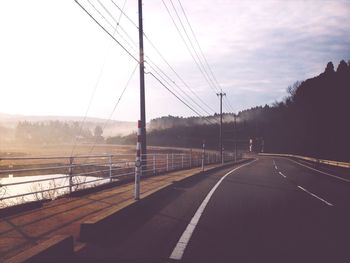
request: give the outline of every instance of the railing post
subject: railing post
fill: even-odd
[[[189,163],[189,168],[192,168],[192,149],[190,149]]]
[[[109,174],[110,182],[112,182],[112,155],[109,155]]]
[[[166,154],[166,171],[169,171],[169,154]]]
[[[184,156],[185,155],[181,154],[181,167],[183,170],[184,166]]]
[[[171,157],[172,155],[172,167],[171,165],[173,171],[174,169],[174,153],[172,153]]]
[[[156,173],[156,156],[157,155],[153,154],[153,175],[157,174]]]
[[[74,159],[73,157],[69,157],[69,165],[70,163],[69,168],[69,191],[70,195],[72,193],[73,181],[73,159]]]

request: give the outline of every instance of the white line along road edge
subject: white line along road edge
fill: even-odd
[[[309,169],[320,173],[340,180],[343,181],[350,183],[350,180],[348,180],[344,178],[334,175],[331,174],[317,169],[311,167],[298,162],[294,160],[288,158],[282,157],[283,158],[293,162],[299,165]]]
[[[298,185],[297,187],[303,191],[314,197],[319,200],[323,202],[329,206],[333,206],[333,204],[327,201],[313,193],[302,187]]]
[[[171,254],[169,258],[169,259],[176,260],[181,260],[188,243],[189,242],[191,237],[204,210],[210,199],[215,191],[224,179],[229,175],[235,171],[245,166],[249,165],[258,160],[259,159],[256,159],[246,164],[240,166],[230,171],[223,176],[215,185],[207,195],[203,201],[183,233]]]

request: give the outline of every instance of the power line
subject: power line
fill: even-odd
[[[111,120],[114,113],[122,98],[132,79],[139,64],[136,64],[135,68],[134,68],[129,77],[120,95],[113,108],[113,109],[109,115],[108,119],[105,121],[102,127],[102,130],[104,130],[108,124],[110,120]],[[90,148],[89,153],[90,154],[93,150],[95,148],[97,141],[96,143],[96,139],[92,147]]]
[[[149,58],[150,62],[152,62],[162,74],[166,76],[170,81],[174,83],[177,88],[181,90],[182,93],[186,96],[196,105],[203,111],[207,114],[209,115],[211,114],[207,111],[200,105],[190,96],[179,86],[174,82],[176,81],[171,80],[169,76],[165,73],[147,56],[147,58]],[[133,45],[137,45],[135,43],[130,36],[123,28],[119,23],[114,17],[112,13],[102,4],[100,0],[97,0],[98,2],[105,11],[117,24],[132,42]],[[87,0],[93,7],[100,16],[113,28],[115,28],[113,26],[107,18],[88,0]],[[128,41],[124,39],[124,42],[125,40],[130,47],[131,45],[127,42]],[[118,31],[116,30],[118,34],[122,37]],[[149,62],[148,64],[151,66]],[[154,67],[153,70],[155,70]],[[187,103],[189,103],[188,100]],[[113,3],[116,5],[114,2]],[[123,11],[122,9],[121,12]]]
[[[152,47],[160,57],[167,65],[172,71],[180,80],[200,102],[204,105],[211,111],[215,113],[216,111],[214,110],[197,95],[183,79],[170,64],[161,53],[148,36],[144,32],[144,37],[145,37]],[[133,24],[138,30],[138,27],[134,21],[116,4],[114,0],[111,0],[111,1],[116,8],[128,19],[131,24]],[[151,59],[146,55],[146,56],[151,62]]]
[[[231,112],[234,113],[235,112],[234,107],[233,109],[231,102],[230,104],[230,100],[226,97],[225,96],[227,103],[227,104]]]
[[[178,2],[183,14],[190,29],[193,37],[196,43],[200,53],[204,61],[204,62],[208,69],[212,78],[216,84],[219,90],[222,92],[222,90],[221,86],[217,80],[217,79],[210,65],[209,64],[207,59],[204,53],[193,29],[183,6],[181,2],[181,0],[178,0]],[[234,112],[233,108],[229,102],[227,98],[226,99],[225,97],[226,101],[224,100],[225,107],[230,111]],[[175,10],[176,10],[174,6],[173,4],[174,9]],[[172,0],[170,0],[172,3],[173,3]],[[180,18],[179,19],[181,22]]]
[[[172,0],[170,0],[170,2],[175,12],[176,17],[177,17],[184,32],[195,54],[199,62],[202,67],[205,74],[205,75],[209,81],[208,83],[209,85],[213,90],[216,94],[217,90],[215,89],[215,85],[214,83],[210,77],[201,60],[196,49],[193,44],[191,39],[188,34],[186,29],[182,21]]]
[[[161,69],[156,65],[154,66],[173,84],[171,84],[162,77],[159,73],[151,64],[146,61],[146,62],[151,68],[154,71],[169,85],[170,85],[174,84],[184,95],[185,96],[189,98],[192,102],[204,112],[209,115],[212,115],[207,111],[200,105],[190,96],[174,81]],[[181,97],[184,99],[184,98],[182,95]],[[188,101],[186,102],[189,104],[190,104]],[[153,62],[152,64],[154,64]],[[193,105],[192,106],[193,108]]]
[[[92,19],[114,40],[132,57],[135,61],[139,62],[116,38],[90,14],[77,0],[74,1],[92,18]],[[87,0],[92,6],[95,10],[111,27],[115,29],[114,27],[104,15],[88,0]],[[153,78],[154,77],[175,96],[182,102],[184,102],[184,99],[179,97],[179,95],[175,94],[175,92],[170,90],[164,83],[160,81],[161,80],[152,74]],[[180,88],[176,83],[175,81],[171,80],[171,78],[163,71],[157,66],[156,66],[162,73],[164,75],[173,83],[179,88]],[[193,106],[190,106],[188,102],[185,102],[185,105],[195,112],[198,116],[203,117],[202,115],[198,113],[198,111],[193,109]],[[193,101],[195,101],[189,95],[182,90],[186,95],[188,97]],[[152,68],[158,75],[162,75],[158,72],[152,66]],[[118,7],[118,9],[122,12],[120,13],[126,14],[123,10]],[[200,104],[196,103],[197,107]],[[115,1],[111,1],[116,5],[114,6],[118,6],[113,2]],[[121,28],[121,27],[118,23],[117,25]],[[113,16],[110,12],[109,15]],[[126,18],[130,19],[127,15]],[[155,63],[151,61],[152,63],[156,65]],[[200,105],[199,108],[200,106],[203,111],[203,109]],[[206,113],[210,115],[207,111]],[[151,66],[149,62],[148,64]],[[178,73],[177,76],[179,76]]]
[[[92,7],[111,27],[114,30],[113,35],[114,36],[116,32],[134,52],[138,52],[137,51],[132,45],[137,46],[135,42],[127,32],[120,26],[119,21],[117,21],[114,17],[102,3],[98,0],[97,0],[100,5],[105,11],[114,21],[116,24],[115,28],[114,25],[98,10],[94,4],[92,4],[90,0],[86,0]],[[118,26],[123,31],[126,36],[132,43],[132,44],[129,43],[122,34],[118,31]]]
[[[206,58],[199,42],[193,29],[186,13],[181,2],[181,0],[178,0],[180,6],[189,27],[196,42],[200,52],[203,58],[205,63],[211,74],[214,80],[218,86],[220,90],[221,92],[222,90],[222,89],[215,76],[215,75],[212,70]]]
[[[74,0],[88,15],[89,16],[93,19],[93,21],[105,31],[120,47],[132,58],[137,62],[139,63],[139,60],[132,55],[131,52],[126,49],[111,33],[95,19],[79,2],[78,0]]]
[[[97,79],[92,93],[89,100],[87,109],[86,110],[80,127],[78,135],[79,136],[81,135],[84,125],[85,122],[93,100],[97,89],[99,85],[101,77],[105,67],[107,58],[108,50],[105,55],[103,63],[101,68]],[[76,147],[77,143],[77,138],[76,136],[74,144],[72,148],[71,155],[72,156]],[[125,5],[125,4],[127,0],[124,1],[124,7]],[[116,27],[114,32],[113,35],[117,29],[117,27]],[[119,18],[120,21],[121,17],[121,15]],[[89,3],[91,4],[90,0]],[[79,2],[78,4],[80,5]]]
[[[193,54],[184,37],[181,33],[181,32],[174,19],[168,7],[165,3],[164,0],[162,0],[163,4],[165,7],[167,11],[167,12],[171,19],[177,31],[185,45],[187,49],[195,63],[198,68],[204,77],[204,78],[210,87],[213,89],[214,93],[216,93],[215,89],[212,87],[211,86],[209,80],[208,80],[206,75],[201,67],[199,63]]]
[[[96,0],[105,11],[112,19],[116,24],[116,25],[120,27],[120,28],[130,41],[135,45],[137,45],[136,43],[128,33],[127,31],[123,29],[124,28],[119,25],[119,21],[117,21],[111,13],[100,0]],[[90,0],[86,0],[88,1]],[[117,33],[119,33],[118,31]]]
[[[87,0],[89,3],[102,18],[113,28],[115,27],[110,23],[110,21],[95,7],[97,6],[95,6],[88,0]],[[90,17],[92,17],[96,23],[97,21],[89,12]],[[163,72],[161,72],[165,75],[173,82],[175,82],[169,78],[171,77],[169,77]],[[113,18],[114,19],[113,15],[110,13],[109,13]],[[186,95],[193,100],[190,96],[189,97],[187,93]],[[155,71],[157,71],[154,68],[152,69]],[[85,8],[83,9],[87,12]],[[119,27],[122,27],[119,25],[118,23]],[[115,39],[114,37],[113,35],[113,39]],[[101,26],[100,22],[99,25]],[[188,101],[187,104],[189,103]],[[119,33],[118,31],[117,33]],[[159,67],[158,68],[159,70]],[[198,106],[198,103],[197,104]]]
[[[138,25],[122,10],[115,2],[114,0],[111,0],[112,4],[118,9],[119,9],[122,14],[138,29]]]
[[[162,59],[172,71],[180,80],[184,85],[185,86],[190,90],[193,95],[211,111],[215,113],[215,110],[214,110],[205,102],[200,98],[184,80],[175,70],[170,64],[159,51],[154,45],[151,41],[151,40],[146,37],[146,38],[154,49]]]
[[[200,117],[202,117],[210,123],[213,124],[207,117],[203,116],[200,114],[195,110],[179,97],[170,89],[158,78],[151,72],[146,72],[146,74],[150,74],[152,76],[165,88],[181,102],[186,106]]]

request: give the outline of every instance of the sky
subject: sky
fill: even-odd
[[[294,83],[320,74],[330,60],[336,67],[341,59],[350,60],[350,0],[223,0],[219,1],[207,0],[181,1],[195,36],[194,38],[182,12],[179,0],[143,0],[144,30],[147,37],[167,61],[163,60],[145,38],[146,72],[164,72],[168,78],[162,81],[168,88],[184,100],[196,113],[181,102],[150,74],[146,74],[146,120],[166,115],[187,116],[205,115],[219,111],[219,100],[215,93],[221,88],[225,92],[224,111],[235,112],[259,105],[271,104],[286,97],[286,88]],[[28,0],[0,1],[0,113],[28,115],[41,115],[86,116],[128,121],[139,120],[139,74],[138,63],[85,13],[74,0]],[[131,20],[137,23],[138,14],[136,1],[123,0],[100,0],[79,0],[84,7],[137,59],[138,30],[116,6],[121,7]],[[194,46],[204,66],[197,65],[182,40],[167,11],[167,6],[183,36],[185,35],[172,7],[172,2],[177,11],[191,40],[186,42],[189,47]],[[196,39],[210,67],[207,67],[196,43]]]

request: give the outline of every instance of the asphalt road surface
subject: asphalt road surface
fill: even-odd
[[[350,183],[317,172],[288,159],[273,157],[260,157],[253,162],[190,178],[156,194],[122,213],[113,225],[101,234],[101,238],[90,244],[78,254],[75,261],[88,262],[247,262],[350,262]]]

